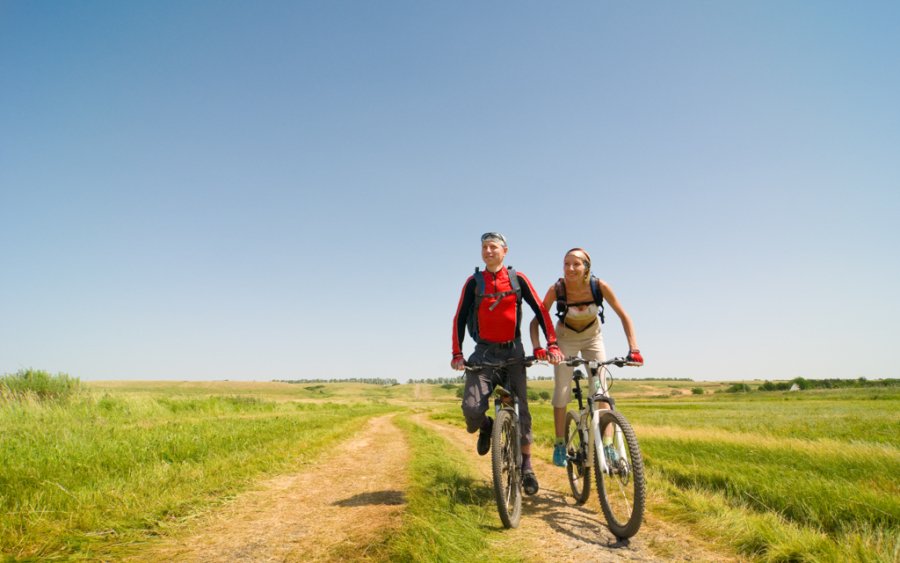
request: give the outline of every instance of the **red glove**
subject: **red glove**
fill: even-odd
[[[548,359],[547,352],[544,348],[540,347],[536,347],[533,351],[534,359],[540,361],[545,361]]]
[[[638,349],[631,349],[625,360],[630,363],[635,363],[639,365],[643,365],[644,361]]]
[[[461,371],[465,369],[465,361],[464,357],[462,353],[458,353],[453,355],[453,357],[451,361],[451,365],[452,369],[456,370]]]
[[[550,364],[556,365],[563,361],[564,357],[561,351],[556,343],[548,344],[548,348],[547,352],[549,357]]]

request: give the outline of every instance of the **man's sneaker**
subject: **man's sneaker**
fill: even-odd
[[[566,452],[564,443],[559,443],[554,446],[553,457],[553,461],[554,465],[561,467],[566,467]]]
[[[614,448],[612,444],[604,445],[604,452],[607,459],[608,464],[612,467],[616,465],[618,461],[618,455]]]
[[[530,495],[536,494],[539,490],[539,484],[533,470],[529,468],[529,469],[523,471],[522,483],[525,494]]]
[[[491,437],[493,422],[492,417],[486,417],[487,423],[487,428],[482,427],[480,431],[477,443],[477,451],[479,455],[485,455],[489,452],[490,448]]]

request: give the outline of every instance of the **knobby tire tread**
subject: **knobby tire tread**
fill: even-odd
[[[638,531],[642,523],[646,497],[645,478],[642,458],[635,432],[625,417],[617,411],[608,411],[601,414],[599,422],[600,437],[603,435],[603,430],[607,424],[617,424],[622,430],[631,460],[631,486],[634,492],[630,517],[624,522],[618,520],[607,496],[608,492],[606,481],[617,479],[616,475],[608,476],[601,471],[599,459],[596,450],[593,452],[596,483],[602,509],[610,530],[618,539],[626,539],[634,536]],[[611,484],[609,488],[613,489],[615,485]]]
[[[519,438],[513,413],[506,409],[501,409],[497,414],[492,431],[491,439],[493,484],[495,497],[499,514],[505,528],[514,528],[518,526],[521,514],[522,502],[522,492],[520,471],[515,454]],[[515,482],[510,485],[507,481],[507,475],[503,471],[504,467],[509,467]],[[507,490],[511,496],[511,501],[507,502]]]
[[[568,411],[566,417],[565,435],[567,440],[565,444],[567,456],[566,471],[573,496],[578,506],[583,504],[589,499],[591,484],[591,465],[589,461],[591,456],[583,435],[578,426],[580,415],[573,411]],[[580,453],[584,461],[580,467],[576,466],[569,456]]]

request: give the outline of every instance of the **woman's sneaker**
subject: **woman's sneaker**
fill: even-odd
[[[554,465],[561,467],[566,467],[566,453],[565,446],[562,442],[557,444],[555,444],[553,454],[553,461]]]
[[[536,494],[539,490],[539,484],[536,477],[535,473],[532,469],[528,469],[523,471],[522,483],[525,494],[530,495]]]
[[[608,463],[611,467],[616,465],[618,461],[618,455],[614,448],[612,444],[604,445],[604,452],[607,459]]]

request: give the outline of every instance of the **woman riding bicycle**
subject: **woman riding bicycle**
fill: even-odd
[[[453,342],[451,367],[456,370],[466,370],[466,363],[461,346],[467,326],[477,345],[468,362],[473,364],[502,362],[525,356],[520,331],[523,300],[528,303],[536,316],[534,332],[539,324],[544,330],[548,343],[547,350],[535,347],[534,357],[557,364],[562,358],[550,318],[530,282],[524,275],[504,266],[503,262],[508,249],[505,237],[501,233],[488,232],[481,237],[482,253],[485,268],[484,272],[477,270],[464,284],[453,323]],[[485,368],[475,371],[467,371],[462,406],[469,434],[481,430],[476,449],[483,456],[489,451],[493,419],[485,415],[494,386],[494,368]],[[512,389],[519,401],[522,444],[522,482],[524,491],[529,495],[536,494],[539,486],[531,465],[530,456],[532,439],[531,416],[528,410],[525,365],[521,363],[510,366],[507,371]]]
[[[542,305],[548,310],[556,301],[559,320],[556,326],[559,347],[566,357],[580,354],[584,359],[602,361],[606,360],[601,327],[603,320],[603,299],[611,306],[621,320],[629,346],[628,361],[642,364],[643,360],[638,347],[631,319],[621,306],[609,285],[591,275],[591,258],[583,248],[573,248],[567,252],[564,258],[564,276],[548,289]],[[555,382],[553,399],[555,431],[556,437],[553,456],[553,464],[562,467],[566,466],[566,455],[564,441],[566,414],[566,406],[571,399],[573,367],[561,363],[554,366],[554,378]],[[533,345],[539,348],[540,342],[537,325],[533,320],[530,332]],[[612,440],[611,436],[603,436],[604,444],[609,445]]]

